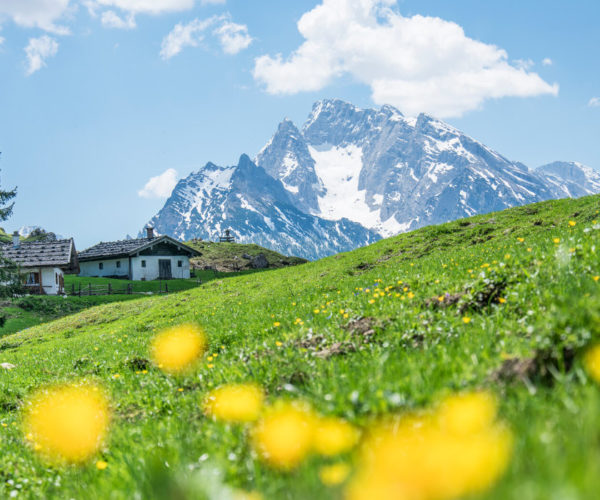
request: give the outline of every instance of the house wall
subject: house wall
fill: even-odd
[[[59,288],[60,278],[64,274],[62,270],[58,268],[51,268],[47,267],[41,269],[41,283],[45,294],[50,295],[56,295],[60,292]],[[28,268],[26,269],[22,269],[21,274],[23,275],[27,275],[32,272],[40,273],[40,268]]]
[[[131,261],[132,265],[132,280],[153,280],[159,278],[159,260],[167,259],[171,260],[171,266],[172,278],[179,279],[186,279],[190,278],[190,266],[189,257],[185,256],[160,256],[148,255],[146,256],[132,257]],[[182,261],[182,268],[178,267],[178,261]],[[142,267],[142,261],[146,261],[146,267]]]
[[[129,277],[129,257],[124,257],[119,259],[112,259],[92,261],[83,262],[79,262],[80,268],[79,276],[84,277],[101,277],[116,276]],[[103,263],[103,269],[99,269],[99,263]],[[118,260],[121,263],[119,268],[117,268],[117,264]]]

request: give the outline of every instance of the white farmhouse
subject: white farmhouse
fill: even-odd
[[[0,254],[18,265],[23,284],[30,293],[38,294],[55,295],[64,293],[64,274],[79,273],[79,268],[76,251],[73,239],[67,239],[50,241],[28,242],[21,242],[17,232],[13,236],[13,242],[0,245]]]
[[[190,277],[190,258],[202,254],[197,251],[168,236],[155,237],[152,228],[147,228],[147,238],[134,239],[100,243],[79,253],[80,272],[78,276],[87,277],[100,277],[123,278],[134,280],[176,279],[185,279]]]

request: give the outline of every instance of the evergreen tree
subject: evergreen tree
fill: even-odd
[[[22,287],[20,282],[18,265],[0,255],[0,296],[5,297],[14,295],[22,291]],[[8,219],[12,214],[14,203],[14,199],[17,192],[16,188],[7,191],[0,188],[0,222]]]

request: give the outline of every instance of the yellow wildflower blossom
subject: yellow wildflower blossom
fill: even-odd
[[[588,373],[596,382],[600,383],[600,344],[596,344],[588,349],[584,356],[584,365]]]
[[[190,369],[198,360],[206,350],[207,346],[207,341],[204,332],[196,326],[192,325],[180,325],[166,330],[156,336],[153,340],[151,346],[151,354],[155,364],[164,371],[168,373],[179,373]]]
[[[325,456],[334,456],[346,452],[355,446],[359,438],[359,434],[356,428],[349,423],[341,419],[329,417],[327,418],[320,418],[316,421],[314,433],[314,450],[318,453]]]
[[[93,456],[101,447],[107,435],[110,417],[108,398],[96,385],[72,384],[46,388],[35,393],[25,406],[24,415],[24,431],[35,450],[39,452],[43,458],[52,463],[83,463]]]
[[[268,409],[252,431],[252,440],[254,448],[262,459],[273,467],[284,469],[290,469],[295,467],[310,453],[313,441],[314,418],[310,408],[299,403],[279,402]]]
[[[319,471],[319,476],[323,484],[327,486],[334,486],[338,485],[342,483],[346,480],[349,475],[351,470],[350,466],[346,463],[337,463],[339,464],[330,465],[321,467]]]
[[[495,404],[492,397],[484,393],[478,393],[451,397],[431,414],[408,416],[375,429],[365,443],[358,465],[358,474],[353,478],[346,491],[346,500],[394,500],[399,498],[411,500],[443,500],[457,498],[486,491],[506,469],[512,451],[512,435],[506,428],[495,421]]]
[[[210,392],[207,397],[204,404],[204,410],[207,415],[219,420],[230,422],[251,422],[258,419],[263,404],[264,396],[260,387],[254,384],[228,384],[220,387]]]

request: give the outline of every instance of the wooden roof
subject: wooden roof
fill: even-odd
[[[12,243],[0,244],[0,253],[4,257],[24,268],[55,267],[68,271],[78,272],[79,268],[78,264],[77,255],[73,239],[65,239],[61,240],[33,242],[21,242],[17,248]]]
[[[159,243],[170,243],[185,251],[189,252],[190,256],[195,256],[202,255],[198,251],[168,236],[164,235],[159,237],[151,238],[142,238],[109,242],[102,242],[79,253],[78,257],[80,261],[91,261],[133,256],[139,252],[151,247]]]

